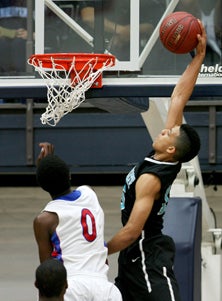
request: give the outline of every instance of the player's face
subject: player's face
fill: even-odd
[[[180,127],[178,126],[176,126],[170,129],[163,129],[159,135],[156,138],[153,143],[153,146],[154,150],[158,151],[165,152],[168,147],[175,146],[176,144],[176,138],[179,136],[180,132]]]

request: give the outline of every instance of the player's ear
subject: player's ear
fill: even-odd
[[[38,289],[38,284],[36,280],[35,280],[34,284],[37,289]]]
[[[176,151],[176,147],[171,145],[171,147],[170,145],[167,149],[167,153],[170,154],[174,154]]]
[[[67,279],[63,289],[62,294],[63,296],[65,294],[67,287],[68,289],[68,284]]]

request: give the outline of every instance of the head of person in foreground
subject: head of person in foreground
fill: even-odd
[[[61,261],[54,259],[48,259],[44,261],[37,267],[35,274],[35,287],[38,289],[39,293],[39,299],[40,301],[51,300],[56,300],[61,301],[65,300],[63,298],[65,293],[68,286],[67,281],[67,274],[66,269]]]

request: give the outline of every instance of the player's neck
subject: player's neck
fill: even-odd
[[[50,301],[48,300],[53,301],[64,301],[63,295],[62,297],[54,297],[50,298],[44,297],[39,297],[39,301]]]
[[[167,153],[167,155],[164,153],[158,153],[156,151],[152,157],[154,160],[166,162],[175,162],[175,159],[174,161],[171,155],[170,157]]]
[[[51,195],[52,199],[56,199],[60,197],[68,194],[71,193],[72,189],[71,191],[71,186],[70,188],[63,192],[55,195]]]

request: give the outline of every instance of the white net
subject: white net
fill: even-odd
[[[43,63],[41,59],[31,59],[27,62],[33,66],[43,79],[47,87],[47,94],[48,104],[45,111],[40,118],[42,124],[47,124],[55,127],[62,117],[77,108],[85,99],[85,93],[96,81],[101,75],[103,71],[107,70],[109,67],[113,66],[113,58],[107,58],[98,69],[98,57],[96,56],[91,58],[82,66],[81,70],[76,70],[76,59],[74,55],[72,61],[68,70],[61,64],[56,63],[53,57],[50,58],[52,66],[48,68],[43,67]]]

